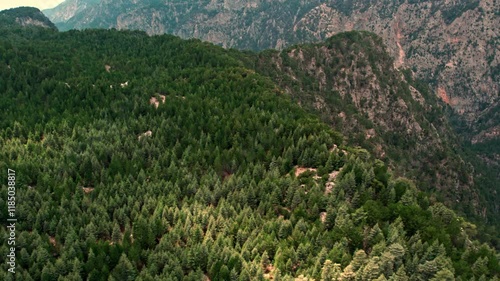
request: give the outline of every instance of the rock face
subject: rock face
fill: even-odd
[[[42,11],[54,22],[59,23],[64,22],[74,17],[78,14],[83,11],[87,8],[99,3],[99,0],[76,0],[72,1],[65,1],[55,8],[49,9]]]
[[[431,83],[435,92],[471,124],[484,111],[498,106],[500,88],[498,79],[500,72],[499,33],[500,21],[498,0],[457,0],[453,1],[407,0],[375,0],[326,1],[322,0],[304,1],[282,0],[278,1],[256,0],[165,1],[149,0],[144,1],[128,0],[67,0],[59,6],[44,12],[62,29],[94,27],[143,30],[150,34],[170,33],[186,38],[194,37],[227,47],[258,50],[273,48],[281,49],[292,44],[323,40],[339,32],[354,30],[368,30],[380,35],[387,44],[389,53],[395,58],[395,67],[411,67],[419,77]]]
[[[259,54],[254,64],[257,71],[269,77],[278,84],[303,107],[320,116],[322,120],[344,134],[348,139],[348,143],[361,146],[390,164],[394,172],[419,181],[421,189],[437,191],[449,205],[480,206],[479,191],[474,182],[474,172],[470,163],[455,151],[459,144],[456,135],[444,116],[443,107],[436,96],[425,87],[414,84],[413,72],[397,70],[398,59],[393,59],[386,50],[381,38],[370,32],[347,32],[334,35],[323,43],[295,45],[279,51],[266,51]],[[472,210],[476,215],[480,215],[481,209]],[[494,212],[492,207],[487,213]]]
[[[23,7],[0,11],[0,26],[4,26],[8,27],[13,26],[32,27],[31,26],[47,28],[52,29],[57,29],[53,23],[38,9],[29,7]]]

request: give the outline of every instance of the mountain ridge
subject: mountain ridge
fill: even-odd
[[[403,175],[419,182],[419,188],[427,191],[432,190],[443,195],[441,199],[452,205],[471,212],[471,207],[476,210],[472,212],[480,216],[484,215],[481,202],[489,202],[488,212],[496,213],[499,209],[495,199],[489,200],[482,195],[489,189],[485,187],[480,191],[470,159],[462,151],[461,142],[444,116],[444,106],[423,84],[416,81],[410,70],[402,71],[396,69],[380,37],[370,32],[346,32],[334,36],[321,43],[295,45],[281,51],[265,51],[257,55],[249,65],[258,72],[269,77],[279,85],[303,107],[318,116],[325,122],[344,135],[350,144],[362,146],[378,157],[384,159],[397,175]]]
[[[9,9],[0,11],[0,19],[2,26],[15,26],[17,25],[23,27],[41,27],[50,29],[57,30],[57,28],[39,9],[31,7],[21,7],[17,8]]]
[[[198,38],[229,48],[257,50],[272,48],[283,50],[296,43],[322,41],[342,31],[365,29],[381,36],[391,57],[392,66],[408,74],[406,80],[424,80],[431,88],[421,87],[437,97],[445,104],[441,114],[447,114],[459,140],[454,140],[449,152],[443,148],[434,156],[427,151],[427,159],[435,158],[434,163],[441,159],[444,166],[451,162],[444,160],[452,154],[456,165],[452,170],[455,186],[471,187],[473,169],[468,162],[475,162],[474,167],[486,167],[490,176],[485,177],[481,185],[490,187],[482,191],[483,200],[488,200],[488,190],[495,187],[489,182],[499,180],[494,170],[499,167],[499,152],[497,128],[500,123],[498,68],[500,64],[500,54],[498,50],[500,18],[495,14],[499,4],[493,0],[465,1],[461,0],[452,2],[416,0],[400,1],[329,1],[317,0],[304,2],[290,1],[257,1],[253,0],[227,1],[189,1],[175,2],[121,0],[117,1],[94,1],[81,10],[73,10],[59,26],[65,28],[79,28],[92,27],[143,30],[151,35],[167,33],[177,35],[183,38]],[[429,189],[451,186],[446,178],[434,177]],[[397,133],[384,138],[383,143],[394,143],[405,142],[405,137]],[[475,158],[474,153],[479,154],[479,159],[462,162],[463,158]],[[475,152],[457,153],[462,150],[461,145]],[[492,202],[490,210],[499,211],[498,205]],[[81,2],[83,0],[66,0],[66,4]],[[474,213],[478,213],[479,204],[473,204]],[[419,92],[413,85],[408,94]],[[433,175],[432,169],[419,165],[423,169],[429,169],[428,173]],[[418,145],[418,138],[413,138],[412,144]],[[435,164],[435,170],[447,170]],[[326,79],[313,75],[309,79]],[[364,103],[364,112],[371,111]],[[423,159],[409,162],[424,163]],[[433,121],[441,118],[434,116]],[[360,104],[357,98],[355,106]],[[456,156],[460,154],[473,156]]]
[[[294,1],[270,1],[242,0],[234,2],[220,1],[175,2],[141,1],[122,0],[118,2],[94,1],[70,15],[59,25],[64,29],[93,27],[143,30],[151,34],[169,33],[186,38],[198,38],[228,47],[258,50],[273,48],[281,49],[292,44],[321,41],[341,31],[358,30],[372,31],[384,38],[390,53],[396,60],[396,66],[411,67],[418,77],[432,84],[433,91],[447,103],[470,124],[474,124],[481,112],[492,108],[497,111],[499,95],[498,75],[500,56],[496,47],[499,43],[499,30],[498,3],[492,0],[458,1],[453,2],[416,0],[400,1],[322,1],[318,0],[298,3]],[[74,3],[87,2],[80,0],[68,0],[64,3]],[[470,139],[475,135],[466,135]],[[59,10],[56,8],[49,13]]]
[[[482,184],[478,184],[474,170],[469,161],[464,161],[458,139],[442,119],[443,112],[434,96],[418,92],[427,89],[413,85],[409,85],[406,80],[413,80],[415,75],[411,70],[395,74],[400,67],[396,60],[386,54],[387,49],[381,39],[366,32],[354,32],[331,37],[318,45],[296,45],[299,51],[288,48],[269,57],[263,52],[260,58],[250,56],[255,71],[266,75],[284,88],[296,101],[305,102],[304,106],[323,119],[327,123],[347,136],[350,142],[365,148],[378,157],[385,158],[387,162],[398,175],[408,176],[412,179],[420,178],[420,188],[427,191],[436,189],[448,206],[458,206],[461,211],[484,219],[495,218],[499,208],[494,196],[485,196],[489,189],[484,183],[496,176],[483,176]],[[324,50],[336,38],[346,38],[349,34],[352,46],[351,50],[356,49],[358,53],[346,54]],[[498,160],[494,153],[491,157],[481,151],[483,161],[493,169],[499,166]],[[344,102],[339,111],[331,102],[345,99],[346,93],[350,101]],[[307,46],[317,46],[313,53],[304,57],[303,50],[311,49]],[[487,130],[480,133],[483,138],[496,138]],[[292,79],[283,85],[283,74]],[[280,68],[279,72],[267,71],[272,67]],[[347,48],[337,44],[336,49],[341,50]],[[296,61],[288,66],[283,61]],[[390,107],[394,97],[399,100]],[[338,69],[337,61],[341,61],[342,68]],[[388,76],[393,85],[388,88]],[[362,38],[372,38],[364,43]],[[338,56],[334,63],[331,56]],[[331,69],[321,68],[327,64]],[[309,82],[304,86],[302,80]],[[378,99],[373,97],[374,90]],[[274,62],[272,66],[265,62]],[[420,171],[409,174],[408,171]],[[297,81],[296,75],[302,77]],[[295,90],[289,88],[294,84]],[[393,76],[383,75],[386,72]],[[477,189],[483,185],[482,190]]]
[[[259,74],[269,68],[256,64],[254,54],[228,50],[197,40],[185,40],[167,35],[149,37],[144,32],[107,30],[57,32],[22,29],[0,37],[0,78],[10,83],[0,83],[0,119],[1,167],[16,170],[18,217],[16,228],[21,246],[16,270],[17,278],[40,280],[231,280],[279,279],[288,280],[354,279],[409,280],[497,279],[500,272],[497,250],[475,239],[484,232],[420,190],[410,180],[395,176],[384,163],[363,149],[343,144],[342,136],[314,115],[305,111],[306,99],[300,107],[270,75]],[[333,65],[348,62],[361,63],[362,59],[350,55],[361,55],[366,44],[345,44],[344,57]],[[356,33],[334,37],[327,43],[334,47],[325,54],[338,52],[336,45],[357,34],[359,43],[370,42],[374,37]],[[299,74],[309,66],[314,49],[303,46],[304,61],[287,74]],[[9,281],[8,270],[0,270],[0,279]],[[313,79],[306,80],[304,90],[318,83]],[[8,235],[6,228],[0,228],[0,236]],[[0,199],[0,205],[5,211],[7,202]],[[0,174],[0,180],[7,181],[6,174]],[[0,211],[0,218],[5,219],[8,214]],[[285,51],[279,58],[289,57]],[[0,251],[8,251],[5,244]]]

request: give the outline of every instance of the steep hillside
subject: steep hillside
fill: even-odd
[[[498,197],[485,196],[480,199],[480,187],[474,184],[474,170],[469,162],[464,161],[460,152],[460,143],[444,117],[443,109],[434,95],[428,93],[426,87],[415,83],[410,72],[405,72],[407,76],[394,68],[393,61],[388,54],[380,37],[366,32],[351,32],[340,34],[329,39],[324,43],[293,46],[282,51],[267,51],[260,54],[256,60],[257,71],[270,77],[306,109],[320,116],[322,120],[343,133],[352,145],[360,145],[388,162],[397,173],[418,180],[421,189],[437,192],[451,206],[455,206],[469,214],[483,215],[483,208],[488,205],[489,217],[496,217]]]
[[[258,50],[273,48],[281,49],[299,42],[321,41],[339,32],[354,30],[368,30],[380,35],[386,43],[397,67],[408,67],[413,69],[417,77],[433,84],[433,92],[449,105],[471,125],[485,111],[498,106],[500,88],[499,83],[500,58],[499,47],[500,6],[496,0],[485,0],[431,1],[427,0],[337,1],[321,0],[305,1],[287,0],[283,1],[255,0],[223,1],[158,1],[154,0],[142,1],[122,0],[118,1],[96,0],[68,0],[60,6],[46,13],[63,29],[94,27],[143,30],[151,34],[174,34],[186,38],[195,37],[228,47]],[[486,130],[492,130],[500,121],[496,120],[494,126]]]
[[[53,29],[57,29],[53,23],[39,10],[35,8],[29,7],[22,7],[18,8],[0,11],[0,27],[7,27],[11,28],[16,26],[27,27],[33,26],[46,28]]]
[[[51,20],[53,22],[57,23],[61,23],[66,21],[72,18],[77,14],[83,11],[88,7],[98,4],[101,0],[75,0],[73,1],[65,1],[56,7],[57,8],[47,9],[43,11]]]
[[[0,171],[15,170],[17,252],[16,279],[37,280],[292,280],[409,280],[498,279],[500,268],[496,250],[476,240],[478,228],[417,189],[414,182],[391,173],[386,165],[364,149],[354,148],[326,124],[289,99],[284,87],[250,67],[252,55],[224,49],[196,40],[185,41],[173,36],[148,36],[144,32],[90,30],[59,33],[47,30],[34,33],[27,29],[23,32],[17,31],[0,36],[0,82],[0,129]],[[424,126],[425,121],[398,110],[404,121],[401,126]],[[8,219],[7,201],[0,197],[0,220]],[[1,263],[0,280],[13,280],[6,263]],[[8,245],[2,242],[0,252],[5,257],[9,251]],[[379,105],[388,104],[381,87]],[[303,47],[304,59],[300,64],[310,64],[310,58]],[[13,181],[4,173],[0,173],[0,182]],[[0,235],[5,241],[9,233],[0,227]],[[401,98],[409,108],[413,103],[409,98]],[[378,40],[369,35],[359,42]],[[382,112],[374,112],[376,117],[387,118]],[[301,67],[286,74],[300,74]],[[326,43],[335,46],[336,38]]]

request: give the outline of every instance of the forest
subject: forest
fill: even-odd
[[[345,142],[343,136],[292,100],[274,81],[246,66],[245,56],[198,40],[183,40],[169,35],[151,36],[135,31],[95,30],[59,32],[40,28],[18,28],[3,25],[0,40],[0,180],[3,194],[0,198],[0,221],[5,222],[8,218],[4,184],[7,180],[7,169],[15,169],[17,177],[17,266],[15,275],[8,273],[6,262],[0,266],[0,280],[326,280],[498,280],[500,269],[497,249],[478,239],[478,227],[416,187],[415,182],[394,175],[388,166],[365,150]],[[1,243],[0,256],[5,257],[9,251],[7,243]],[[3,242],[9,234],[5,228],[0,229]]]

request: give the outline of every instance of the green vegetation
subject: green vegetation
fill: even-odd
[[[494,174],[483,175],[480,183],[477,179],[471,162],[477,163],[478,159],[472,153],[466,152],[447,120],[442,106],[426,84],[414,78],[410,70],[399,71],[394,69],[393,61],[386,51],[381,38],[370,32],[347,32],[331,37],[323,43],[295,45],[282,51],[265,51],[255,55],[248,54],[253,60],[245,65],[271,78],[307,110],[335,129],[343,133],[350,145],[363,147],[383,160],[395,174],[415,180],[418,188],[436,196],[448,206],[452,206],[462,215],[495,225],[499,224],[497,203],[499,196],[491,193],[492,188],[490,184],[484,185],[485,181],[496,182]]]
[[[57,30],[56,26],[46,18],[44,14],[39,10],[35,8],[29,7],[21,7],[19,8],[5,10],[0,12],[0,26],[3,28],[7,27],[11,29],[20,28],[18,20],[22,20],[28,18],[39,23],[41,23],[52,29]]]
[[[341,135],[297,105],[269,78],[245,66],[249,55],[230,51],[196,40],[185,41],[172,36],[148,36],[141,32],[91,30],[60,33],[42,29],[14,30],[4,29],[0,42],[1,170],[14,169],[17,175],[18,251],[17,280],[220,280],[262,280],[271,276],[276,280],[289,280],[296,277],[324,280],[451,280],[455,277],[462,279],[497,280],[500,270],[496,250],[475,240],[476,227],[418,190],[412,181],[393,176],[384,163],[373,158],[366,150],[343,144]],[[2,262],[0,280],[15,280]],[[6,221],[6,202],[3,195],[0,200],[0,219]],[[295,176],[296,166],[316,169]],[[6,257],[7,245],[1,244],[0,255]],[[1,227],[0,235],[5,242],[6,230]],[[0,182],[6,183],[6,173],[1,173]],[[156,97],[158,107],[150,103]]]

